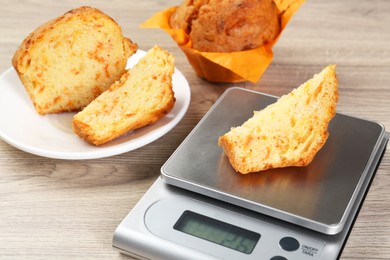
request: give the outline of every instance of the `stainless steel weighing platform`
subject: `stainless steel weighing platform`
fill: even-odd
[[[153,259],[329,259],[336,259],[341,252],[389,139],[389,135],[381,124],[340,114],[336,115],[329,125],[329,139],[308,167],[290,167],[243,175],[236,173],[217,143],[218,137],[227,132],[231,127],[240,125],[252,115],[254,110],[259,110],[276,101],[276,97],[240,88],[231,88],[226,91],[161,168],[161,176],[118,227],[114,235],[113,245],[123,252],[140,258]],[[211,238],[185,230],[186,223],[191,221],[198,223],[206,223],[208,232],[228,229],[245,239],[247,251],[237,244],[235,248]]]

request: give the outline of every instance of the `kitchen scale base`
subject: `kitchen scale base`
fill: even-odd
[[[200,259],[204,260],[227,259],[235,259],[297,260],[314,259],[330,260],[338,258],[347,239],[366,193],[368,189],[389,137],[387,133],[381,143],[380,152],[375,157],[366,179],[363,182],[354,204],[346,220],[343,230],[334,235],[329,235],[315,231],[228,203],[167,184],[160,176],[116,229],[113,239],[113,246],[123,253],[139,259]],[[191,220],[196,227],[187,229],[174,227],[178,225],[190,227]],[[184,215],[190,213],[189,219]],[[225,243],[228,239],[231,243]]]
[[[200,259],[204,260],[229,259],[301,260],[317,259],[330,260],[338,258],[347,239],[359,210],[362,201],[373,177],[376,167],[372,167],[370,175],[364,182],[358,198],[353,206],[342,231],[334,235],[328,235],[308,229],[218,200],[167,184],[160,176],[151,187],[116,229],[113,239],[113,246],[123,253],[138,259]],[[198,225],[198,229],[209,230],[207,235],[196,234],[197,230],[189,231],[175,229],[175,225],[180,221],[186,212],[194,213],[210,220],[205,227],[196,217],[193,221]],[[231,234],[223,235],[233,241],[238,239],[239,241],[230,245],[224,245],[218,235],[214,236],[210,234],[227,230],[232,226],[238,228],[236,232],[233,227]],[[247,231],[257,234],[257,238],[253,238]],[[222,225],[214,224],[213,221],[221,221]],[[378,163],[382,154],[377,154]],[[388,138],[382,142],[384,148]]]

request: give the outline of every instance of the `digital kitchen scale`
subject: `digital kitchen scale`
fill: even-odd
[[[219,137],[228,131],[233,126],[238,126],[252,116],[254,110],[259,110],[276,101],[276,97],[236,87],[226,91],[161,168],[161,175],[116,229],[113,239],[113,246],[126,254],[142,259],[268,259],[272,260],[337,259],[341,252],[389,139],[389,135],[381,124],[344,115],[338,114],[333,118],[329,126],[330,136],[325,144],[308,167],[290,167],[243,175],[235,172],[217,142]]]

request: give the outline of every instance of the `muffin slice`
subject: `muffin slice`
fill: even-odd
[[[244,174],[274,168],[293,166],[305,166],[309,164],[317,153],[324,145],[328,137],[328,124],[335,115],[338,98],[338,83],[335,72],[335,65],[330,65],[311,79],[287,95],[283,96],[275,103],[260,111],[254,112],[254,116],[246,121],[243,125],[232,129],[227,133],[219,138],[219,145],[222,146],[231,164],[236,171]]]
[[[89,7],[81,7],[70,11],[63,15],[40,26],[25,39],[14,55],[12,63],[32,101],[36,110],[40,114],[57,113],[71,111],[77,111],[83,108],[121,77],[125,70],[127,60],[137,49],[137,45],[133,43],[122,35],[122,31],[119,25],[111,18],[97,9]]]
[[[123,75],[120,80],[114,84],[80,112],[74,116],[73,121],[74,131],[82,138],[95,145],[101,145],[132,130],[151,124],[155,122],[171,111],[175,102],[174,93],[172,89],[172,77],[174,70],[174,59],[171,54],[157,46],[149,50],[146,54],[137,64]]]

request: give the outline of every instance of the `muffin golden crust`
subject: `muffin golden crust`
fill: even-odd
[[[94,8],[84,6],[72,10],[59,17],[44,24],[32,32],[23,42],[14,55],[12,63],[33,103],[36,111],[40,114],[56,113],[79,110],[83,108],[104,91],[124,73],[128,58],[137,51],[137,45],[127,38],[123,37],[121,27],[110,17]]]
[[[194,49],[207,52],[233,52],[246,50],[255,48],[274,40],[281,30],[278,11],[275,4],[272,0],[185,0],[176,10],[172,15],[170,19],[171,28],[182,29],[190,35]]]

